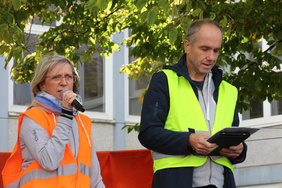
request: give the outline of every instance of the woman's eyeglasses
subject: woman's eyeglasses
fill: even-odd
[[[48,77],[52,79],[51,80],[55,83],[59,83],[62,81],[63,77],[67,83],[74,83],[76,81],[76,77],[75,75],[73,76],[68,75],[64,76],[58,75],[54,75],[56,76],[46,76],[47,79]]]

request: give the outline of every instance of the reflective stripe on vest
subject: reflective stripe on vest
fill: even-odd
[[[203,114],[198,100],[189,81],[182,76],[178,76],[174,71],[166,69],[162,71],[167,75],[170,100],[170,108],[164,128],[174,131],[181,132],[187,132],[189,127],[198,132],[208,132],[208,128]],[[214,134],[225,127],[232,126],[237,98],[237,89],[229,83],[222,81],[219,87],[218,99],[215,120],[212,132]],[[152,151],[152,157],[154,161],[154,172],[160,169],[182,167],[195,167],[203,165],[207,158],[207,156],[195,155],[167,155]],[[219,164],[223,165],[229,168],[233,171],[233,167],[229,160],[225,157],[217,156],[211,156],[212,160]]]
[[[21,186],[35,179],[46,179],[53,178],[59,176],[65,176],[75,174],[77,174],[78,169],[76,164],[70,164],[68,165],[60,165],[57,170],[51,172],[43,169],[36,169],[25,174],[25,176],[24,174],[20,180],[19,179],[15,185],[19,185]],[[9,185],[4,188],[11,188],[15,186],[11,185]]]
[[[41,187],[39,188],[62,187],[90,187],[91,177],[91,170],[90,170],[92,154],[92,148],[88,145],[88,140],[85,135],[87,134],[91,135],[91,120],[87,116],[81,115],[80,116],[85,128],[85,133],[77,115],[75,117],[77,121],[79,132],[79,148],[78,155],[76,160],[68,144],[66,146],[64,157],[61,162],[59,166],[56,170],[52,171],[48,171],[42,168],[37,161],[32,162],[24,171],[21,171],[21,167],[22,159],[19,138],[16,145],[2,172],[3,178],[4,187],[7,188],[21,187],[26,188],[34,188]],[[50,137],[55,126],[54,118],[52,114],[48,114],[43,111],[39,109],[31,109],[24,113],[19,116],[19,126],[18,131],[20,129],[23,115],[26,115],[33,119],[36,123],[40,124],[47,132]],[[19,131],[18,132],[18,139],[19,137]]]
[[[85,175],[86,176],[90,177],[91,176],[91,172],[90,167],[85,165],[82,163],[80,163],[80,171],[79,169],[80,173],[81,173]]]

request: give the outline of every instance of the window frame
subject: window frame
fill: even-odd
[[[271,103],[267,102],[269,101],[264,101],[263,104],[263,117],[251,119],[246,120],[242,120],[242,114],[239,114],[240,124],[241,127],[266,127],[278,125],[281,125],[282,121],[282,115],[276,115],[272,116],[271,113]]]
[[[130,99],[129,92],[130,91],[129,89],[130,81],[127,75],[123,73],[124,75],[124,83],[125,89],[124,89],[125,107],[125,123],[128,125],[135,125],[135,124],[140,122],[141,118],[141,116],[135,115],[130,115],[129,108],[129,103]],[[124,64],[129,64],[130,62],[129,54],[130,48],[128,47],[127,46],[124,50],[124,57],[125,61]],[[124,38],[128,38],[130,30],[128,28],[124,30]]]

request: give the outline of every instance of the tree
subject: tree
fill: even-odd
[[[239,90],[238,103],[239,111],[249,108],[248,101],[255,100],[263,101],[267,99],[271,102],[272,100],[282,96],[282,91],[281,87],[282,79],[281,72],[276,72],[281,69],[281,58],[277,57],[282,54],[282,44],[281,1],[269,0],[271,1],[255,0],[242,1],[235,3],[234,1],[228,2],[221,0],[214,1],[210,0],[202,1],[180,1],[168,3],[167,1],[146,1],[138,0],[137,5],[137,9],[127,17],[133,21],[127,23],[132,33],[132,37],[126,40],[127,45],[136,44],[135,48],[129,53],[139,58],[135,62],[122,68],[122,71],[127,73],[132,77],[137,79],[142,76],[150,75],[160,69],[162,65],[175,63],[184,52],[183,45],[186,31],[189,25],[194,19],[203,18],[210,18],[215,20],[222,26],[224,34],[224,39],[221,53],[219,58],[217,64],[230,67],[230,73],[225,73],[225,79],[236,86]],[[257,44],[262,38],[266,40],[270,47],[263,52]]]
[[[114,32],[121,31],[122,24],[119,24],[119,20],[123,17],[124,10],[120,10],[124,7],[125,2],[118,3],[121,1],[112,2],[105,0],[97,2],[91,1],[74,1],[68,0],[64,1],[48,0],[50,1],[34,0],[1,0],[0,15],[0,39],[1,43],[0,54],[6,55],[6,60],[5,69],[12,57],[16,64],[11,71],[13,74],[12,79],[17,82],[24,83],[29,82],[33,74],[34,67],[42,55],[50,51],[55,51],[72,59],[74,63],[83,62],[90,58],[96,51],[101,54],[107,56],[115,50],[119,50],[119,46],[109,39]],[[31,46],[29,46],[25,36],[29,36],[29,31],[25,32],[25,26],[29,24],[31,28],[33,20],[37,16],[43,25],[45,23],[50,23],[56,20],[61,22],[60,25],[50,29],[38,37],[39,42],[36,46],[36,51],[21,61],[24,57],[24,52],[30,50]],[[79,48],[84,45],[88,47],[84,50],[78,52]]]
[[[121,72],[128,74],[130,79],[138,79],[144,76],[149,76],[160,69],[165,64],[174,64],[184,52],[183,45],[186,31],[189,25],[194,19],[203,18],[209,18],[215,20],[223,27],[224,39],[221,53],[217,63],[220,65],[229,67],[230,71],[224,74],[224,78],[239,89],[238,103],[239,111],[249,108],[248,102],[255,99],[260,101],[277,99],[282,96],[281,56],[282,52],[282,23],[281,0],[254,0],[238,1],[232,0],[228,1],[222,0],[100,0],[61,1],[51,0],[46,1],[38,0],[1,0],[0,17],[0,39],[1,43],[0,54],[6,54],[5,68],[13,56],[16,64],[11,71],[13,74],[12,79],[18,82],[25,83],[31,80],[34,68],[41,55],[51,51],[55,51],[72,59],[75,64],[91,58],[94,52],[107,56],[115,50],[119,50],[119,46],[111,40],[111,35],[116,32],[120,32],[127,28],[131,30],[131,36],[122,42],[129,47],[134,47],[130,52],[131,56],[137,57],[136,61],[121,68]],[[37,15],[42,23],[51,23],[54,19],[62,21],[60,25],[50,29],[39,37],[39,42],[36,47],[36,52],[28,56],[22,61],[24,51],[29,50],[24,34],[24,27]],[[268,49],[263,52],[257,44],[263,39],[270,45]],[[82,45],[87,46],[86,50],[78,51]]]

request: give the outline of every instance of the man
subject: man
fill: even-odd
[[[142,145],[151,150],[154,163],[154,176],[152,184],[152,188],[182,188],[201,187],[236,188],[235,184],[232,165],[245,161],[247,147],[245,143],[241,143],[237,146],[222,149],[219,156],[209,156],[208,154],[215,149],[218,145],[205,141],[212,135],[225,127],[239,126],[239,120],[236,106],[237,96],[237,89],[230,84],[222,80],[222,69],[215,64],[220,51],[223,38],[223,34],[219,24],[209,19],[195,20],[189,27],[184,44],[185,52],[182,56],[177,64],[170,66],[165,66],[163,70],[154,74],[151,80],[149,88],[144,97],[141,119],[141,125],[140,132],[138,137]]]

